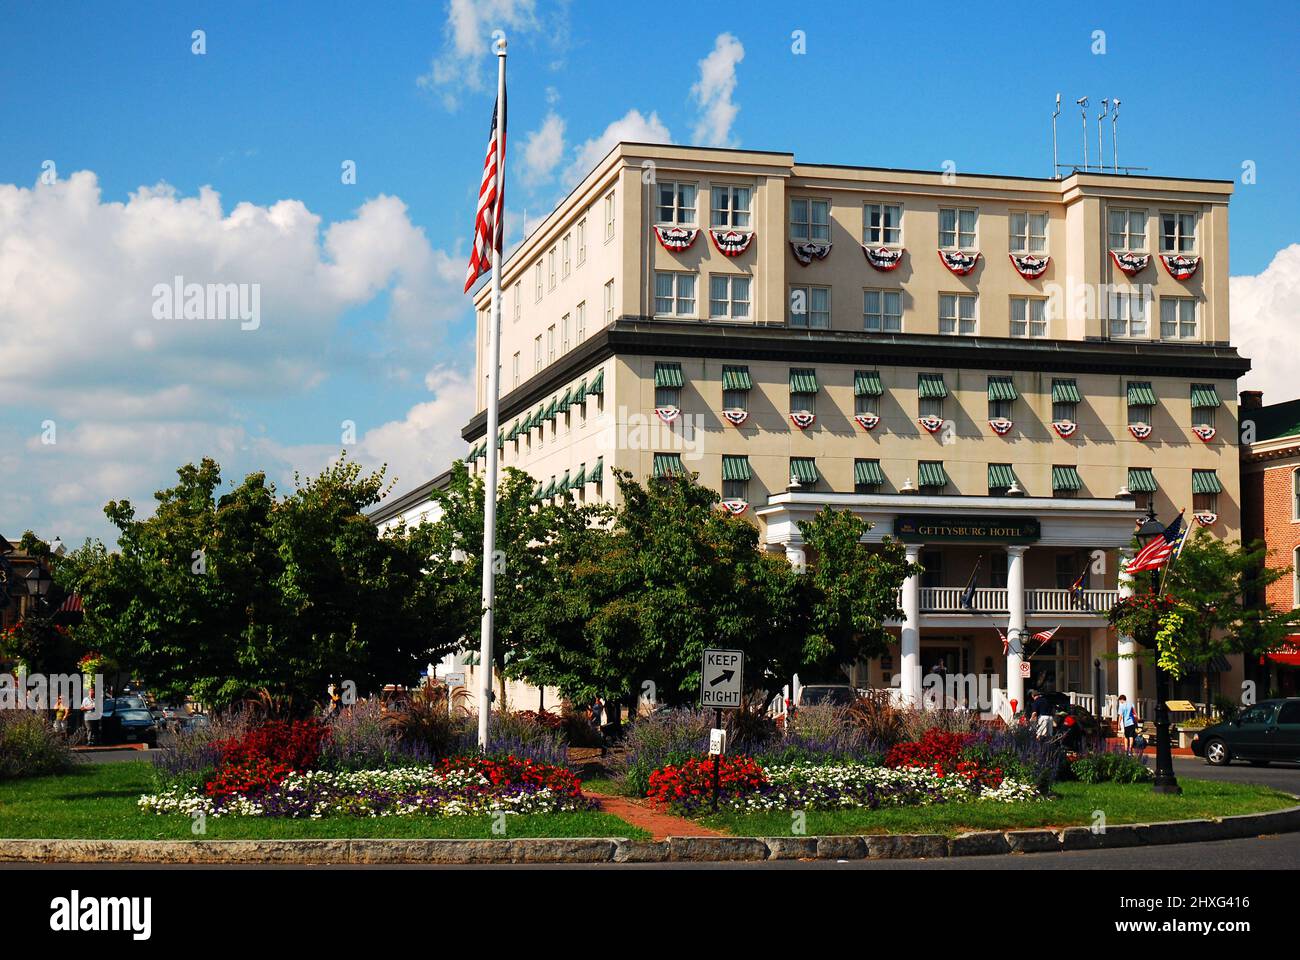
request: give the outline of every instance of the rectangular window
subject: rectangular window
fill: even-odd
[[[742,479],[724,479],[722,494],[724,499],[748,501],[748,480]]]
[[[613,322],[614,316],[614,282],[611,278],[604,286],[604,321],[607,325]]]
[[[1195,251],[1195,232],[1196,216],[1192,213],[1162,212],[1160,216],[1161,229],[1160,246],[1160,253],[1191,253]]]
[[[939,300],[939,333],[974,334],[976,327],[976,297],[972,295],[941,294]]]
[[[1146,232],[1147,214],[1145,210],[1120,209],[1110,209],[1109,214],[1109,248],[1132,253],[1148,250]]]
[[[790,288],[790,312],[789,323],[791,327],[829,328],[830,312],[829,304],[830,294],[830,287],[799,286]]]
[[[512,322],[516,322],[520,319],[521,305],[521,283],[517,281],[513,288],[512,299]]]
[[[585,262],[586,256],[586,218],[579,221],[576,230],[576,262],[579,267]]]
[[[941,208],[939,212],[939,246],[945,249],[976,250],[976,236],[977,214],[976,209]]]
[[[750,277],[719,275],[710,275],[710,299],[709,314],[711,318],[730,319],[748,319],[750,315]]]
[[[1051,396],[1053,405],[1053,420],[1076,422],[1078,404],[1080,400],[1076,381],[1072,379],[1053,379]]]
[[[926,588],[936,588],[944,586],[943,567],[943,554],[939,551],[924,551],[921,558],[921,563],[923,570],[921,577],[921,587]]]
[[[540,259],[534,267],[535,301],[541,301],[543,294],[543,267]]]
[[[680,408],[680,402],[681,388],[676,386],[656,386],[655,391],[655,407],[667,407]]]
[[[540,334],[535,337],[534,344],[535,364],[534,369],[536,373],[542,369],[543,362],[542,337]]]
[[[556,357],[556,329],[554,325],[550,325],[547,331],[547,361],[548,365],[554,362]]]
[[[1014,337],[1043,337],[1047,336],[1048,300],[1043,298],[1032,298],[1012,297],[1011,301],[1010,320],[1010,334]]]
[[[520,382],[521,370],[520,356],[520,352],[514,352],[512,360],[513,386],[517,387]]]
[[[711,191],[712,205],[710,223],[716,228],[746,230],[750,228],[751,222],[750,206],[751,200],[751,188],[736,186],[714,186]]]
[[[789,411],[793,413],[801,412],[815,414],[816,410],[816,395],[819,389],[815,368],[791,368],[789,375],[790,402]]]
[[[1160,339],[1195,339],[1197,335],[1196,309],[1197,303],[1194,298],[1160,297]]]
[[[792,198],[790,202],[790,221],[789,230],[791,241],[829,241],[829,201],[803,198]]]
[[[994,588],[1003,589],[1007,588],[1007,579],[1009,555],[1004,552],[994,550],[991,555],[990,574],[990,586]]]
[[[816,393],[812,393],[796,392],[792,390],[790,394],[790,404],[789,409],[790,413],[807,413],[816,415]]]
[[[747,410],[747,405],[748,391],[736,389],[724,389],[723,394],[723,410]]]
[[[1055,558],[1056,577],[1056,589],[1066,590],[1070,589],[1086,565],[1081,563],[1079,558],[1075,553],[1058,553]],[[1085,589],[1088,583],[1085,575]]]
[[[1041,254],[1047,251],[1046,235],[1047,231],[1048,214],[1040,212],[1011,212],[1010,217],[1010,253],[1020,253]]]
[[[868,414],[875,415],[879,415],[879,396],[868,394],[860,394],[855,396],[855,414],[860,415]]]
[[[692,226],[696,224],[696,185],[671,181],[659,181],[657,185],[657,205],[656,222],[660,224]]]
[[[562,278],[566,278],[570,275],[571,269],[571,246],[572,238],[570,234],[566,234],[562,239],[561,250],[561,260]]]
[[[586,335],[586,306],[585,301],[578,303],[576,310],[576,338],[578,343],[584,342]]]
[[[1193,512],[1198,513],[1217,513],[1217,496],[1221,491],[1221,485],[1215,470],[1192,470]]]
[[[923,373],[918,375],[918,417],[943,417],[943,402],[947,394],[946,387],[942,374],[927,374]]]
[[[613,240],[615,229],[615,194],[612,192],[605,197],[604,203],[605,225],[605,241]]]
[[[566,314],[562,316],[561,325],[561,353],[567,353],[570,348],[571,318],[571,314]]]
[[[901,246],[901,206],[897,204],[867,203],[864,207],[864,230],[863,241],[868,244],[878,244],[888,246]]]
[[[548,290],[554,290],[556,286],[556,250],[553,246],[547,255]]]
[[[660,316],[668,316],[694,318],[696,314],[695,289],[695,274],[659,272],[655,272],[655,315]]]
[[[869,289],[864,291],[864,329],[873,332],[901,332],[901,296],[900,291]]]
[[[1147,320],[1148,306],[1146,297],[1136,289],[1126,292],[1112,291],[1110,302],[1111,311],[1110,334],[1112,338],[1140,338],[1148,336]]]

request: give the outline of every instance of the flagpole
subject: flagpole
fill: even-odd
[[[478,743],[481,751],[487,750],[489,720],[492,702],[496,539],[496,514],[498,487],[498,449],[496,440],[499,427],[498,369],[500,364],[501,298],[501,246],[496,239],[503,236],[504,204],[500,204],[500,213],[492,219],[492,287],[486,397],[487,412],[486,433],[487,454],[482,563],[482,610],[479,673],[481,680],[478,701]],[[495,47],[498,63],[496,159],[496,189],[498,197],[502,197],[504,189],[504,145],[506,124],[505,91],[506,40],[504,34],[498,32]]]

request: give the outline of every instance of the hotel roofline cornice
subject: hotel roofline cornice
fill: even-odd
[[[502,424],[613,355],[680,357],[840,365],[921,367],[934,370],[955,369],[1067,373],[1101,373],[1236,380],[1250,370],[1250,362],[1230,346],[1174,345],[1157,342],[1030,340],[985,337],[865,333],[860,331],[796,330],[783,326],[666,321],[643,318],[623,318],[606,327],[566,355],[500,398]],[[485,435],[486,411],[478,411],[461,430],[467,443]]]

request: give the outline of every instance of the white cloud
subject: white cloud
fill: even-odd
[[[737,84],[736,67],[744,59],[744,47],[736,37],[729,33],[722,33],[716,37],[714,49],[704,58],[699,61],[700,79],[692,86],[691,95],[699,106],[701,114],[693,132],[694,143],[707,146],[734,146],[731,129],[740,108],[732,100]]]
[[[576,149],[574,159],[566,172],[566,180],[574,184],[591,171],[599,161],[607,155],[614,145],[620,142],[672,143],[671,133],[654,111],[647,118],[635,109],[630,109],[623,117],[610,123],[600,135],[587,140]]]
[[[421,87],[439,93],[446,108],[451,111],[458,107],[460,95],[465,91],[481,91],[485,89],[484,66],[490,59],[495,63],[490,44],[492,31],[498,29],[506,30],[508,40],[536,32],[540,26],[535,0],[449,0],[443,49],[431,62],[429,72],[416,79]],[[554,36],[566,31],[556,30]]]
[[[563,157],[565,145],[565,121],[553,111],[549,111],[540,128],[529,133],[524,141],[522,165],[522,179],[525,186],[531,187],[549,181]]]
[[[1242,354],[1252,361],[1252,369],[1239,383],[1239,389],[1263,390],[1265,404],[1295,399],[1300,393],[1297,389],[1294,363],[1297,320],[1300,316],[1300,244],[1292,244],[1277,253],[1264,271],[1257,275],[1230,277],[1229,292],[1232,340]]]

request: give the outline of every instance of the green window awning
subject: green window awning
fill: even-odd
[[[1141,493],[1154,493],[1157,489],[1152,468],[1129,468],[1128,470],[1127,488],[1130,492]]]
[[[1075,379],[1052,379],[1052,403],[1072,403],[1077,404],[1082,402]]]
[[[541,428],[546,418],[545,410],[545,406],[541,405],[535,412],[533,416],[533,428]]]
[[[656,362],[654,370],[654,380],[656,388],[683,388],[683,377],[680,363],[672,362]]]
[[[747,366],[722,366],[722,386],[725,391],[748,391],[752,389],[752,380]]]
[[[942,462],[920,462],[918,470],[918,486],[923,487],[942,487],[947,485],[948,481]]]
[[[1018,395],[1011,377],[1005,376],[989,376],[988,381],[988,400],[993,401],[1013,401],[1017,399]]]
[[[517,419],[511,426],[506,435],[506,439],[509,441],[513,441],[517,436],[520,431],[520,423]]]
[[[552,398],[549,405],[546,410],[545,419],[552,421],[556,419],[558,408],[558,402],[556,398]]]
[[[790,474],[801,484],[815,484],[819,477],[814,458],[795,457],[790,459]]]
[[[1223,492],[1215,470],[1193,470],[1192,479],[1192,493],[1197,494],[1217,494]]]
[[[854,479],[855,485],[882,485],[884,481],[884,475],[878,460],[857,459],[854,463]]]
[[[854,375],[854,396],[872,396],[879,397],[884,393],[878,371],[871,371],[857,370]]]
[[[603,380],[604,372],[602,368],[596,376],[586,391],[593,395],[603,396]]]
[[[1221,401],[1217,392],[1217,388],[1212,384],[1193,384],[1191,390],[1191,405],[1193,409],[1214,408],[1221,406]]]
[[[1129,406],[1155,406],[1157,401],[1152,386],[1151,382],[1139,382],[1129,381],[1127,388],[1127,401]]]
[[[946,398],[947,392],[942,374],[922,373],[918,375],[918,396],[923,399],[939,399]]]
[[[558,404],[558,411],[561,412],[567,411],[573,402],[573,388],[568,388],[564,393]]]
[[[519,434],[525,434],[531,430],[533,423],[533,416],[531,412],[524,415],[519,425]]]
[[[653,460],[653,477],[662,478],[674,476],[684,476],[686,472],[680,454],[674,453],[655,453]]]
[[[544,499],[544,488],[543,484],[539,483],[536,488],[533,494],[533,500],[540,500]]]
[[[572,485],[570,471],[566,470],[562,480],[557,486],[557,493],[566,491],[570,489]]]
[[[586,468],[585,463],[580,465],[578,472],[574,477],[571,483],[571,487],[575,489],[579,488],[587,482]]]
[[[504,430],[498,431],[497,445],[499,449],[504,446],[505,438],[505,434]]]
[[[988,488],[993,489],[1011,487],[1016,480],[1013,468],[1008,464],[988,464]]]
[[[573,394],[572,401],[573,404],[580,404],[585,403],[586,395],[588,391],[585,378],[575,389]]]
[[[815,369],[809,368],[790,368],[790,393],[795,394],[812,394],[817,393],[819,389]]]
[[[752,478],[747,456],[741,456],[723,455],[722,460],[722,480],[747,481]]]
[[[1071,491],[1076,491],[1082,488],[1082,482],[1075,466],[1052,466],[1052,482],[1054,491],[1066,490]]]
[[[599,484],[602,482],[603,466],[603,456],[598,458],[587,475],[586,482]]]
[[[543,499],[549,498],[555,495],[556,491],[556,481],[554,477],[552,477],[543,494]]]

